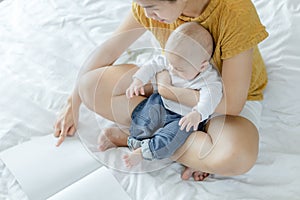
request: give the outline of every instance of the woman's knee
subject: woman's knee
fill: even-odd
[[[95,112],[103,117],[116,122],[127,125],[129,120],[131,111],[141,100],[141,98],[134,98],[131,102],[126,98],[125,93],[126,90],[132,81],[132,76],[138,68],[134,65],[130,64],[123,64],[125,65],[112,66],[104,67],[96,69],[92,71],[88,72],[81,77],[78,84],[78,91],[82,101],[89,109]]]
[[[250,170],[256,162],[258,153],[258,133],[256,128],[251,122],[246,119],[242,117],[236,116],[226,116],[223,120],[222,117],[215,119],[217,121],[211,122],[208,131],[212,134],[213,142],[212,148],[217,148],[214,156],[210,160],[210,166],[219,170],[219,174],[226,175],[236,175],[243,174]],[[217,125],[221,126],[220,122],[224,123],[223,124],[222,129],[219,134],[213,133],[209,130],[215,129]]]
[[[104,69],[101,68],[101,69],[94,70],[87,73],[82,76],[81,77],[78,82],[78,92],[83,104],[84,104],[89,108],[93,110],[94,105],[95,107],[97,88],[102,86],[99,85],[100,79],[103,74]],[[100,98],[102,96],[97,96],[97,98]]]

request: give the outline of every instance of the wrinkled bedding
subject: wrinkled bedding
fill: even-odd
[[[33,0],[29,1],[15,0],[0,1],[0,122],[0,152],[35,137],[52,134],[54,122],[59,111],[62,107],[76,80],[78,72],[95,49],[100,44],[111,34],[130,9],[131,0],[113,0],[109,1],[99,0]],[[259,47],[266,64],[269,80],[265,93],[260,131],[260,148],[259,157],[255,166],[246,174],[233,177],[212,176],[204,182],[182,181],[180,175],[183,168],[180,164],[168,162],[160,165],[159,169],[137,174],[124,172],[116,170],[110,170],[133,199],[191,199],[231,199],[271,199],[275,200],[288,199],[299,199],[300,178],[300,136],[300,88],[300,42],[298,38],[300,34],[300,5],[298,0],[275,1],[261,0],[253,0],[263,23],[270,35]],[[116,164],[120,161],[118,156],[127,149],[120,149],[110,150],[105,154],[97,152],[95,147],[98,134],[103,128],[108,126],[112,123],[94,114],[83,106],[81,110],[80,125],[78,132],[84,144],[95,158]],[[0,199],[13,199],[22,200],[27,198],[20,186],[4,163],[0,160]],[[147,34],[128,50],[118,62],[136,62],[148,58],[152,54],[143,50],[133,51],[137,46],[148,45],[153,41]]]

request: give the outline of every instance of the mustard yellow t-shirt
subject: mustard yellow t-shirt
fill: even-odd
[[[144,9],[134,2],[132,5],[132,11],[137,21],[153,33],[163,49],[171,31],[165,29],[172,30],[185,22],[194,21],[198,22],[210,32],[214,40],[215,49],[212,58],[214,63],[221,73],[222,71],[222,63],[224,59],[228,59],[242,52],[251,48],[254,48],[253,62],[251,83],[248,94],[248,100],[263,100],[263,90],[267,83],[267,76],[264,62],[258,49],[257,44],[266,38],[268,34],[260,21],[255,8],[251,1],[252,0],[210,0],[209,4],[199,17],[193,18],[181,15],[174,23],[170,24],[161,23],[145,16]]]

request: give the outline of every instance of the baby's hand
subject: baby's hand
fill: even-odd
[[[143,83],[142,81],[136,78],[134,80],[126,91],[126,94],[127,98],[132,98],[133,96],[134,95],[139,96],[140,94],[143,95],[145,94],[144,90]]]
[[[196,131],[197,131],[199,123],[201,122],[202,118],[201,114],[200,113],[196,111],[193,111],[189,113],[185,116],[180,119],[179,124],[181,130],[184,130],[186,126],[186,131],[188,132],[193,126],[193,130]]]

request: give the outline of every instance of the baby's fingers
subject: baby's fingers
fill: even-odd
[[[126,91],[126,97],[129,98],[130,98],[130,91],[129,87]]]
[[[182,118],[179,123],[181,124],[178,125],[182,126],[180,128],[180,130],[184,130],[187,125],[188,125],[188,121],[186,119]],[[181,122],[182,123],[180,123],[180,122]]]
[[[134,94],[137,96],[139,96],[139,89],[140,88],[136,87],[134,89]]]
[[[196,131],[198,130],[198,124],[194,124],[193,128],[194,126],[193,130]]]
[[[140,89],[140,93],[143,95],[145,95],[144,87],[141,87]]]
[[[134,92],[132,87],[130,87],[126,90],[126,94],[127,98],[132,98],[133,96],[133,94]]]
[[[182,117],[179,122],[178,125],[181,126],[185,120],[185,119],[186,118]]]
[[[190,121],[187,125],[186,130],[187,132],[190,131],[190,130],[193,125]]]

